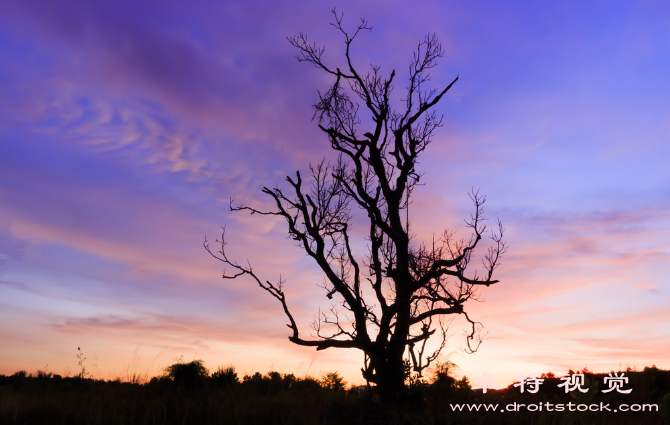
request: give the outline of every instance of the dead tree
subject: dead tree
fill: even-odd
[[[501,222],[494,231],[487,232],[483,208],[486,198],[473,190],[470,194],[475,211],[465,223],[472,233],[469,239],[458,239],[449,230],[429,245],[412,243],[408,210],[420,173],[416,170],[417,160],[431,142],[435,130],[441,126],[443,117],[434,108],[458,79],[458,76],[443,90],[425,88],[430,79],[430,73],[444,53],[435,35],[428,35],[419,44],[410,64],[406,95],[399,110],[393,109],[391,100],[395,71],[386,78],[382,77],[379,66],[374,66],[363,76],[351,62],[350,47],[361,31],[372,29],[364,18],[352,34],[342,28],[342,16],[333,11],[336,20],[332,24],[344,36],[346,69],[328,67],[322,59],[325,49],[309,42],[305,33],[288,37],[289,42],[299,50],[298,61],[310,63],[333,77],[333,85],[318,97],[314,117],[340,158],[334,163],[323,162],[310,168],[311,178],[306,183],[299,172],[287,178],[290,190],[264,187],[262,191],[273,199],[276,209],[266,212],[249,206],[235,206],[231,200],[231,210],[283,217],[288,225],[288,233],[324,272],[326,297],[340,302],[347,319],[333,306],[328,313],[320,311],[312,324],[312,338],[303,338],[287,304],[283,280],[273,283],[258,276],[249,263],[241,264],[228,258],[224,233],[219,241],[220,250],[214,253],[206,240],[204,245],[209,253],[232,268],[232,273],[224,273],[224,278],[250,277],[280,302],[289,322],[291,342],[321,350],[332,348],[358,349],[364,353],[363,377],[375,384],[384,400],[396,400],[404,388],[404,359],[410,359],[413,370],[419,374],[436,359],[448,339],[444,317],[460,314],[469,322],[466,351],[474,352],[481,342],[481,324],[471,319],[463,308],[466,301],[477,298],[477,287],[495,284],[493,274],[506,250]],[[368,218],[366,228],[367,252],[361,255],[354,252],[352,241],[352,214],[360,211]],[[482,267],[466,274],[475,250],[486,235],[492,240],[481,255]],[[371,118],[369,132],[361,129],[361,107]],[[427,350],[427,341],[434,335],[440,339],[436,350]]]

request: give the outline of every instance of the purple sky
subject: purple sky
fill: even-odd
[[[351,382],[360,382],[361,353],[330,350],[319,352],[290,344],[281,305],[248,280],[222,281],[221,266],[201,248],[204,237],[215,239],[225,223],[232,257],[251,263],[266,278],[286,277],[289,302],[305,331],[318,306],[327,307],[318,270],[286,237],[284,222],[228,211],[228,198],[260,207],[270,205],[260,191],[329,154],[328,143],[310,119],[318,91],[327,89],[330,79],[311,65],[300,64],[285,37],[302,31],[327,48],[325,59],[336,66],[342,61],[343,42],[332,26],[331,5],[321,2],[166,2],[14,1],[4,2],[0,24],[0,374],[45,367],[62,374],[77,372],[76,348],[80,346],[95,377],[126,377],[134,372],[156,373],[177,356],[204,358],[210,368],[233,362],[241,373],[273,370],[300,375],[338,370]],[[447,353],[472,380],[487,371],[505,386],[517,374],[587,368],[600,371],[651,364],[670,369],[670,166],[670,5],[666,2],[428,2],[335,2],[351,29],[363,15],[375,28],[355,41],[354,58],[361,69],[373,63],[404,78],[415,44],[428,32],[436,32],[446,53],[432,80],[442,88],[458,75],[460,80],[438,106],[446,121],[419,164],[426,184],[417,190],[413,212],[418,242],[449,228],[462,232],[470,207],[467,190],[478,187],[488,195],[487,214],[504,222],[510,248],[499,270],[500,283],[481,292],[485,302],[469,306],[470,315],[483,323],[490,335],[475,356],[461,353],[463,324],[456,319]],[[398,79],[395,93],[400,99],[404,84]]]

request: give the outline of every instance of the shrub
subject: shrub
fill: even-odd
[[[24,379],[29,376],[25,370],[21,370],[14,373],[12,376],[15,380],[19,380]]]
[[[224,367],[219,366],[217,370],[212,374],[212,378],[216,386],[221,387],[226,387],[234,385],[239,383],[239,379],[234,367],[231,365],[224,368]]]
[[[295,390],[304,394],[312,394],[321,391],[323,388],[320,381],[312,377],[306,376],[307,377],[297,379],[293,382],[291,388]]]
[[[166,375],[176,384],[180,386],[189,387],[189,388],[203,382],[208,375],[208,370],[205,368],[203,360],[194,360],[186,364],[182,362],[175,363],[167,367],[165,371]]]
[[[320,382],[322,387],[332,390],[336,391],[340,391],[344,390],[346,385],[346,381],[340,376],[337,371],[335,372],[324,373]]]
[[[465,390],[469,390],[472,388],[468,378],[465,376],[460,380],[456,381],[455,386],[456,388]]]

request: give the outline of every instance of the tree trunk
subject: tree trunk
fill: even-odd
[[[406,348],[406,340],[409,334],[409,322],[410,318],[409,303],[406,303],[406,308],[400,308],[396,317],[395,329],[388,346],[387,350],[386,367],[379,385],[380,396],[383,401],[393,403],[403,401],[405,385],[405,371],[403,358]]]
[[[389,357],[384,364],[385,370],[381,371],[378,371],[379,380],[377,386],[380,397],[383,402],[392,404],[401,402],[403,399],[405,386],[404,385],[404,366],[401,352],[399,356],[389,352]]]

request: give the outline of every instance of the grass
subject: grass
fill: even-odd
[[[354,389],[345,390],[337,373],[326,374],[320,379],[270,372],[264,375],[257,373],[238,378],[233,366],[220,367],[210,375],[201,360],[195,360],[189,363],[178,362],[165,369],[163,374],[144,383],[96,380],[79,377],[64,378],[43,370],[32,376],[22,371],[10,376],[0,375],[0,424],[128,424],[314,424],[487,424],[491,423],[546,424],[663,424],[670,413],[670,372],[653,368],[626,372],[632,394],[598,393],[589,398],[588,403],[631,404],[656,404],[667,413],[657,412],[604,413],[588,412],[453,412],[450,405],[457,403],[485,403],[505,406],[510,404],[567,403],[575,400],[558,387],[559,378],[547,378],[538,394],[522,394],[515,388],[487,392],[475,391],[450,379],[442,379],[431,385],[418,385],[408,388],[404,404],[391,406],[377,402],[373,391]],[[587,373],[590,382],[604,388],[603,378],[608,375]]]

